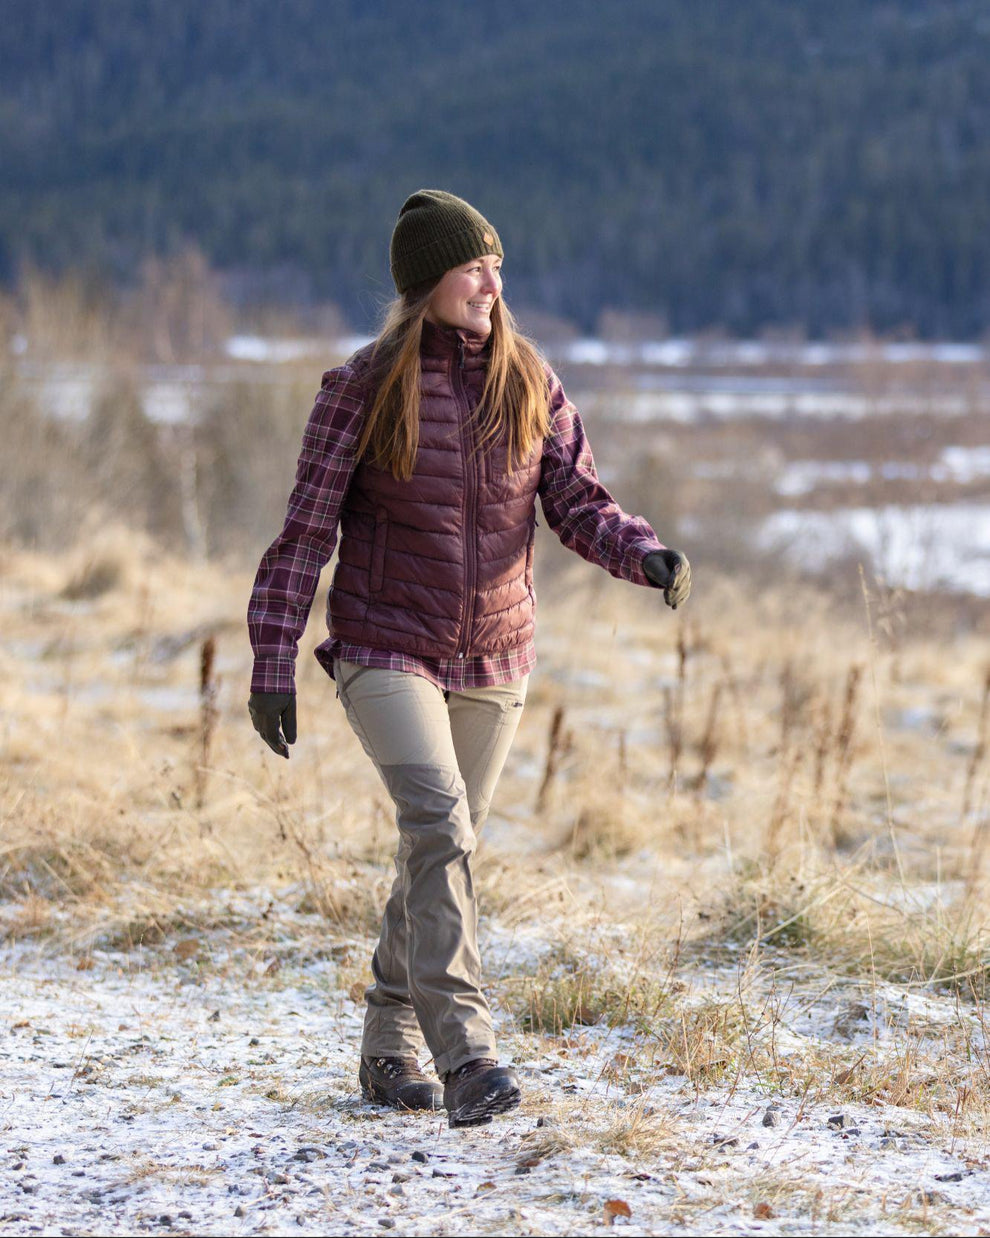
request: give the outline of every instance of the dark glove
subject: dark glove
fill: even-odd
[[[648,553],[643,560],[643,570],[651,584],[664,590],[664,599],[667,605],[676,610],[679,604],[687,600],[691,590],[691,569],[687,558],[683,553],[667,548],[662,550]]]
[[[250,695],[248,705],[254,727],[273,751],[286,758],[290,757],[287,744],[295,744],[297,736],[295,695],[286,693],[257,692]]]

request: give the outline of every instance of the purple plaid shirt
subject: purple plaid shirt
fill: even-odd
[[[249,603],[248,627],[255,658],[251,692],[293,692],[297,650],[313,601],[321,572],[336,547],[339,517],[357,461],[355,451],[362,427],[365,394],[349,363],[326,373],[306,428],[284,527],[261,560]],[[663,547],[646,520],[623,512],[599,480],[580,415],[567,398],[558,377],[547,367],[552,425],[544,442],[538,491],[547,523],[565,545],[622,579],[649,586],[641,567],[644,556]],[[363,665],[416,673],[449,692],[515,681],[531,671],[537,659],[533,642],[500,654],[457,659],[428,659],[345,643],[331,636],[322,648],[324,655]]]

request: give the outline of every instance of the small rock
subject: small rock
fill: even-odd
[[[400,1183],[389,1188],[388,1194],[395,1196],[402,1196],[405,1194],[403,1186]]]
[[[514,1172],[517,1175],[526,1175],[531,1173],[531,1169],[529,1166],[521,1165],[516,1165]]]
[[[251,1037],[249,1041],[249,1046],[256,1046],[260,1044],[260,1041],[258,1037]]]
[[[292,1159],[300,1161],[309,1162],[325,1158],[325,1154],[320,1149],[310,1146],[305,1146],[298,1149],[293,1155]]]
[[[291,1179],[288,1174],[282,1173],[276,1173],[271,1180],[274,1185],[286,1185],[290,1183]]]
[[[838,1130],[848,1128],[851,1124],[850,1118],[843,1114],[837,1114],[829,1117],[826,1124],[829,1129]]]
[[[392,1229],[396,1227],[396,1223],[394,1219],[390,1218],[379,1218],[378,1223],[379,1227],[386,1229]]]
[[[760,1146],[758,1141],[754,1140],[747,1146],[747,1150],[758,1150]]]
[[[161,1214],[157,1219],[159,1224],[170,1226],[172,1223],[172,1216],[169,1214]]]
[[[207,1021],[214,1022],[219,1022],[221,1017],[219,1008],[208,1017]]]
[[[537,1120],[536,1125],[538,1128],[549,1127],[553,1127],[557,1125],[556,1121],[552,1117],[544,1116],[540,1116]]]
[[[411,1159],[420,1163],[425,1164],[429,1162],[429,1154],[423,1151],[417,1150],[412,1152]]]
[[[722,1135],[715,1133],[712,1137],[712,1142],[714,1146],[725,1148],[738,1147],[739,1143],[739,1138]]]
[[[238,1218],[243,1218],[245,1215],[245,1210],[242,1204],[238,1204],[234,1211],[234,1216]]]
[[[53,1157],[53,1164],[58,1165],[62,1165],[66,1164],[66,1159],[64,1155],[60,1153],[56,1153]]]
[[[947,1173],[935,1175],[935,1180],[939,1182],[957,1182],[962,1181],[965,1175],[961,1170]]]
[[[767,1128],[780,1126],[783,1120],[783,1115],[778,1105],[769,1105],[765,1111],[762,1120],[762,1125]]]
[[[369,1162],[366,1167],[366,1171],[373,1172],[387,1172],[389,1168],[388,1164],[384,1162],[375,1160]]]
[[[395,1172],[392,1176],[393,1183],[402,1183],[410,1180],[410,1175],[402,1172]]]

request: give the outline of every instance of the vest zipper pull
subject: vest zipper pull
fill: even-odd
[[[459,339],[458,343],[459,349],[459,368],[463,369],[465,362],[465,355],[464,351],[465,347],[463,339]]]

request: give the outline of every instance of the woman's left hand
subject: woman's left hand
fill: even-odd
[[[668,548],[659,551],[651,552],[643,559],[643,570],[652,585],[663,589],[665,603],[674,610],[689,597],[691,589],[691,568],[688,560],[684,553]]]

